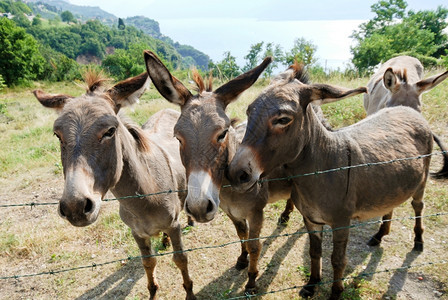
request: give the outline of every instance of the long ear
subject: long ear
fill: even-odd
[[[154,85],[162,96],[170,102],[177,104],[181,106],[185,104],[185,102],[193,96],[189,90],[177,79],[171,75],[169,71],[153,52],[146,50],[144,53],[144,57],[146,64],[147,73],[148,73]]]
[[[440,83],[448,77],[448,71],[444,71],[446,72],[436,75],[420,81],[416,83],[417,90],[419,94],[420,94],[427,91],[431,89]]]
[[[393,92],[396,90],[397,84],[397,78],[395,74],[394,73],[392,68],[388,68],[385,72],[383,76],[383,83],[386,88],[390,91]]]
[[[129,78],[118,83],[114,86],[105,92],[111,97],[111,98],[115,103],[116,107],[115,111],[117,112],[121,107],[130,105],[138,103],[139,99],[141,96],[149,86],[150,80],[146,72],[144,72],[139,75],[134,77]]]
[[[245,73],[240,75],[227,83],[218,88],[214,93],[218,98],[220,100],[224,103],[225,107],[231,102],[237,98],[240,94],[254,84],[260,75],[272,61],[272,57],[266,57],[262,63],[258,66],[251,70]]]
[[[334,102],[345,98],[357,95],[363,93],[367,93],[367,87],[361,87],[354,89],[348,89],[340,87],[324,84],[314,84],[306,88],[301,91],[300,95],[301,101],[301,105],[305,107],[311,102],[318,105],[323,104]]]
[[[54,109],[59,112],[69,100],[73,98],[72,96],[61,94],[48,94],[44,92],[41,90],[34,90],[33,93],[37,99],[43,106]]]

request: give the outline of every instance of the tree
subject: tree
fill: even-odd
[[[38,15],[34,17],[32,22],[32,26],[40,26],[42,25],[42,21],[39,15]]]
[[[123,19],[119,18],[118,19],[118,29],[120,30],[124,30],[126,27],[124,22]]]
[[[0,74],[8,86],[19,82],[23,80],[35,80],[43,71],[44,60],[39,51],[37,41],[22,28],[16,26],[14,22],[6,18],[0,18]]]
[[[222,80],[229,80],[241,74],[240,68],[239,67],[236,62],[236,58],[235,57],[231,55],[230,51],[226,51],[223,55],[224,57],[221,61],[215,64],[211,61],[210,60],[209,69],[212,69],[213,75],[213,76],[218,77]]]
[[[434,64],[434,60],[430,57],[436,58],[440,57],[448,48],[448,37],[444,30],[447,26],[446,19],[448,15],[448,10],[440,7],[435,11],[406,11],[407,3],[403,0],[383,0],[371,6],[372,11],[376,14],[374,18],[359,26],[359,30],[354,32],[351,37],[358,43],[350,49],[353,55],[352,62],[360,73],[371,72],[376,65],[387,60],[396,55],[405,54],[417,57],[424,63]]]
[[[292,65],[296,61],[302,62],[306,66],[310,66],[316,63],[317,59],[315,55],[317,48],[312,42],[307,40],[303,38],[299,38],[294,41],[294,44],[291,50],[285,54],[284,61],[285,65]]]
[[[263,57],[267,57],[269,56],[273,57],[273,61],[268,65],[264,72],[264,77],[267,78],[271,77],[273,73],[273,70],[276,69],[281,62],[284,61],[284,58],[282,49],[280,45],[275,45],[272,43],[267,43],[265,49],[265,53],[264,51]]]
[[[244,58],[247,61],[245,66],[242,68],[243,72],[246,72],[256,67],[261,58],[260,55],[261,54],[264,42],[262,42],[255,44],[251,45],[249,52]]]
[[[68,23],[72,22],[76,22],[76,20],[73,14],[69,11],[65,11],[61,13],[61,18],[63,22],[67,22]]]

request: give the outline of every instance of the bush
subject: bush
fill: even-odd
[[[30,35],[26,33],[24,29],[16,26],[14,22],[6,18],[0,18],[0,72],[6,84],[9,85],[36,79],[43,72],[44,60],[39,51],[37,41]]]
[[[2,91],[6,86],[3,79],[2,75],[0,73],[0,91]]]

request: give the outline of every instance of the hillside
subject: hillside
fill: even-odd
[[[64,11],[69,11],[73,14],[75,18],[83,22],[94,19],[113,28],[117,28],[118,24],[118,17],[105,11],[98,7],[74,5],[62,0],[27,0],[26,2],[30,7],[35,15],[39,14],[46,19],[53,19]],[[161,33],[159,23],[152,19],[142,16],[135,16],[123,19],[125,26],[132,26],[142,31],[146,34],[165,43],[174,48],[177,53],[183,58],[184,65],[188,66],[192,64],[203,70],[207,70],[210,59],[208,55],[188,45],[182,45],[174,41]]]

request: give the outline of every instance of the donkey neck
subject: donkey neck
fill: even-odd
[[[113,193],[121,197],[135,195],[136,193],[143,194],[148,193],[148,190],[152,190],[152,186],[154,185],[154,181],[149,172],[149,167],[152,163],[153,156],[151,153],[152,149],[149,149],[147,153],[143,153],[139,147],[138,143],[129,131],[124,124],[120,123],[119,132],[123,166],[120,179],[112,190]]]
[[[298,172],[309,172],[320,171],[337,167],[346,166],[349,162],[349,143],[345,135],[336,131],[331,131],[326,128],[319,119],[312,107],[308,106],[305,113],[303,130],[305,133],[305,144],[300,154],[292,165]]]

